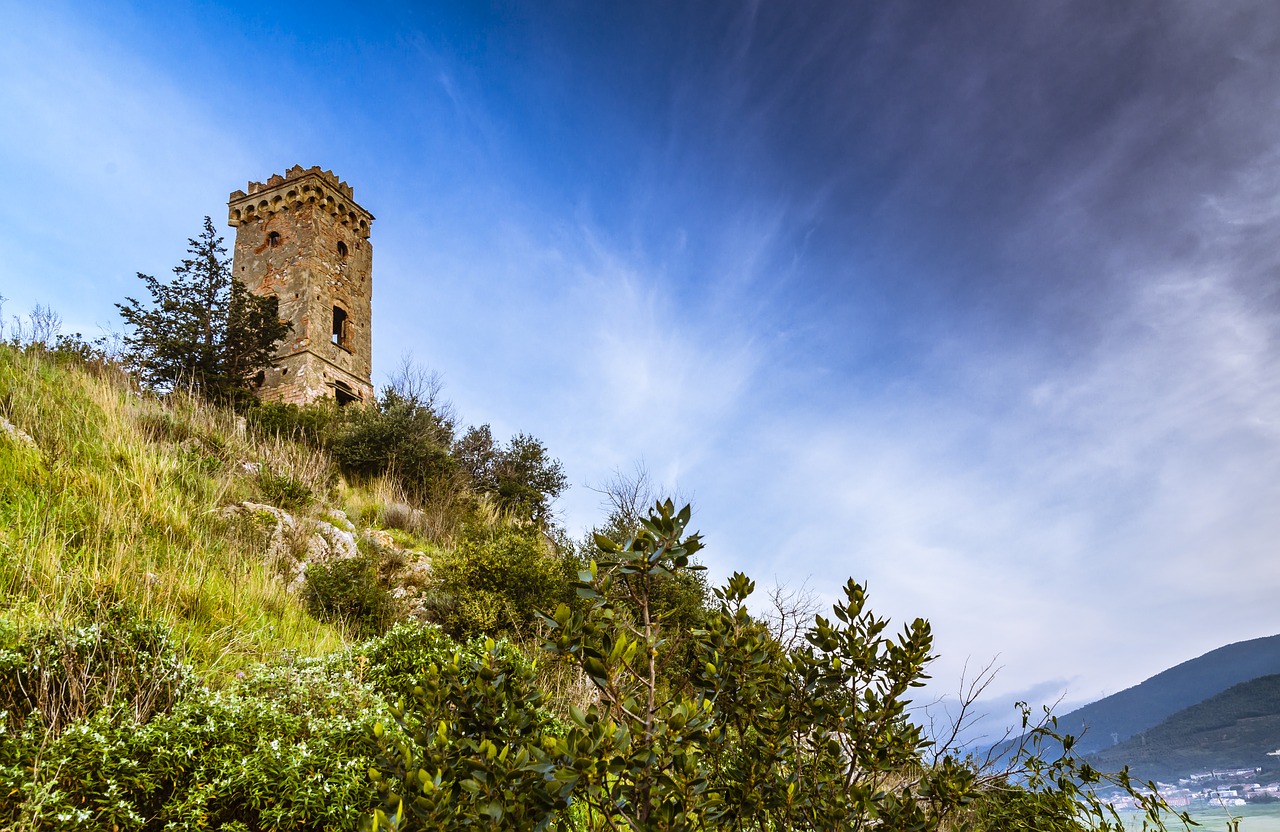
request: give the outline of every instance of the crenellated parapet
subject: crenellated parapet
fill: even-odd
[[[373,215],[358,205],[354,200],[352,188],[330,171],[322,170],[317,166],[305,169],[296,164],[283,175],[275,174],[265,182],[249,182],[247,191],[237,190],[230,194],[228,224],[233,227],[286,210],[294,210],[307,206],[314,206],[330,214],[363,238],[369,238]]]

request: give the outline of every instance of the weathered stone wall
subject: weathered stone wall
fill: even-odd
[[[265,372],[258,393],[264,398],[301,404],[342,391],[363,402],[372,399],[371,348],[372,247],[368,235],[374,217],[354,202],[352,189],[330,172],[296,166],[283,176],[275,175],[265,183],[249,183],[248,192],[234,191],[229,202],[229,224],[237,229],[232,261],[234,272],[252,293],[277,296],[281,315],[294,327],[279,349],[274,367]],[[346,316],[338,337],[334,336],[335,306]]]

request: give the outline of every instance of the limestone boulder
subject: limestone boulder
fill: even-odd
[[[293,515],[277,507],[248,501],[229,507],[228,514],[254,518],[268,529],[268,542],[264,557],[267,562],[278,565],[287,579],[289,592],[299,592],[305,586],[305,575],[308,565],[356,557],[359,553],[356,536],[353,530],[341,527],[331,520],[345,520],[345,515],[328,519]]]

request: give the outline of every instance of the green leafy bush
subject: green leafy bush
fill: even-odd
[[[595,539],[605,558],[582,572],[575,586],[586,607],[559,606],[545,621],[550,630],[545,649],[578,665],[597,690],[598,700],[584,710],[570,706],[570,723],[554,732],[525,670],[505,664],[496,651],[433,665],[395,721],[408,740],[376,727],[380,750],[375,774],[385,798],[374,816],[374,829],[461,830],[484,822],[508,829],[572,828],[669,832],[718,829],[823,830],[1053,829],[1067,831],[1122,828],[1090,789],[1103,781],[1143,800],[1153,827],[1163,829],[1160,798],[1140,794],[1124,773],[1107,779],[1069,754],[1072,740],[1039,726],[1030,736],[1059,742],[1065,753],[1047,761],[1032,741],[1019,785],[984,783],[970,766],[948,755],[926,765],[922,730],[907,718],[908,692],[921,684],[932,644],[929,624],[918,618],[893,637],[886,621],[867,610],[865,588],[850,580],[832,621],[818,616],[802,647],[784,651],[746,610],[755,584],[739,573],[715,593],[718,602],[696,642],[700,664],[689,693],[663,689],[657,659],[669,646],[665,623],[651,601],[659,583],[690,568],[702,538],[684,534],[691,514],[667,501],[656,505],[627,540]],[[633,615],[619,607],[624,596]]]
[[[170,710],[142,722],[127,710],[103,705],[54,732],[40,719],[19,726],[0,724],[0,828],[82,828],[132,830],[252,829],[353,830],[371,814],[379,798],[367,775],[375,749],[374,725],[381,722],[386,741],[404,741],[385,702],[409,696],[430,676],[430,666],[470,666],[486,660],[524,680],[533,671],[530,662],[509,646],[478,643],[460,646],[432,625],[401,623],[384,635],[326,658],[262,667],[219,691],[191,686]],[[508,719],[508,709],[481,717],[491,722]]]
[[[429,403],[405,396],[388,387],[372,407],[350,407],[343,409],[329,441],[329,449],[345,473],[359,477],[371,478],[393,471],[405,488],[418,499],[424,499],[451,481],[458,469],[449,449],[452,442],[454,425],[448,414],[440,412]]]
[[[569,485],[559,460],[552,458],[544,445],[534,437],[523,433],[515,435],[505,446],[495,443],[488,424],[470,429],[453,445],[453,454],[469,478],[475,492],[490,495],[499,507],[520,519],[544,522],[550,515],[551,502]]]
[[[495,444],[488,425],[472,428],[455,442],[455,418],[449,405],[439,400],[439,380],[409,366],[368,406],[337,407],[330,399],[303,406],[270,402],[258,403],[247,411],[246,421],[262,435],[299,440],[327,450],[348,478],[367,481],[386,475],[418,506],[394,507],[381,522],[395,528],[416,528],[424,524],[421,508],[444,505],[447,513],[457,515],[455,526],[476,513],[476,496],[485,496],[493,507],[513,518],[545,525],[550,519],[551,502],[568,486],[562,466],[539,440],[522,432],[503,445]]]
[[[571,598],[571,583],[576,565],[558,552],[536,528],[502,527],[470,528],[454,550],[441,552],[433,558],[431,573],[426,587],[428,594],[428,613],[452,636],[463,639],[475,636],[527,631],[540,609],[548,609]]]
[[[343,624],[364,637],[380,634],[392,623],[396,612],[394,600],[379,576],[380,558],[376,552],[362,551],[357,557],[338,559],[325,563],[313,563],[308,565],[303,597],[309,611],[319,619]]]
[[[75,626],[43,624],[24,632],[5,624],[0,633],[0,713],[6,716],[9,730],[19,730],[30,718],[42,730],[56,734],[76,720],[101,710],[127,713],[140,723],[168,710],[189,684],[189,670],[181,661],[167,628],[138,617],[128,605],[116,604],[102,609],[97,620]]]
[[[410,695],[425,669],[432,664],[447,663],[462,647],[436,626],[413,621],[399,622],[384,634],[366,641],[330,659],[332,667],[345,671],[353,671],[391,701]],[[475,650],[474,645],[465,649]]]
[[[55,738],[34,725],[0,737],[0,827],[142,830],[252,829],[353,830],[372,810],[377,798],[368,781],[373,725],[390,721],[381,696],[350,672],[337,672],[322,661],[263,669],[222,692],[197,688],[170,711],[141,724],[121,713],[104,710],[76,722]]]
[[[547,828],[554,816],[566,810],[575,779],[557,777],[555,762],[560,747],[553,720],[543,706],[543,697],[534,684],[533,668],[526,662],[511,663],[509,654],[489,640],[481,654],[459,652],[450,660],[428,665],[405,708],[392,708],[395,724],[380,723],[374,730],[381,750],[371,774],[382,793],[385,809],[376,813],[373,828],[405,828],[439,830],[472,829],[478,827],[533,831]]]

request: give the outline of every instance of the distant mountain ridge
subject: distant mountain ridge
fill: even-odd
[[[1213,697],[1236,685],[1269,675],[1280,674],[1280,634],[1226,645],[1170,668],[1137,685],[1082,707],[1059,718],[1059,730],[1077,735],[1076,751],[1085,754],[1103,750],[1158,725],[1176,713]]]
[[[1104,770],[1115,770],[1127,764],[1140,779],[1161,779],[1169,782],[1196,772],[1259,768],[1270,771],[1280,768],[1280,760],[1267,754],[1280,747],[1280,675],[1268,675],[1242,683],[1175,714],[1155,727],[1137,734],[1117,745],[1091,755],[1090,762]]]

